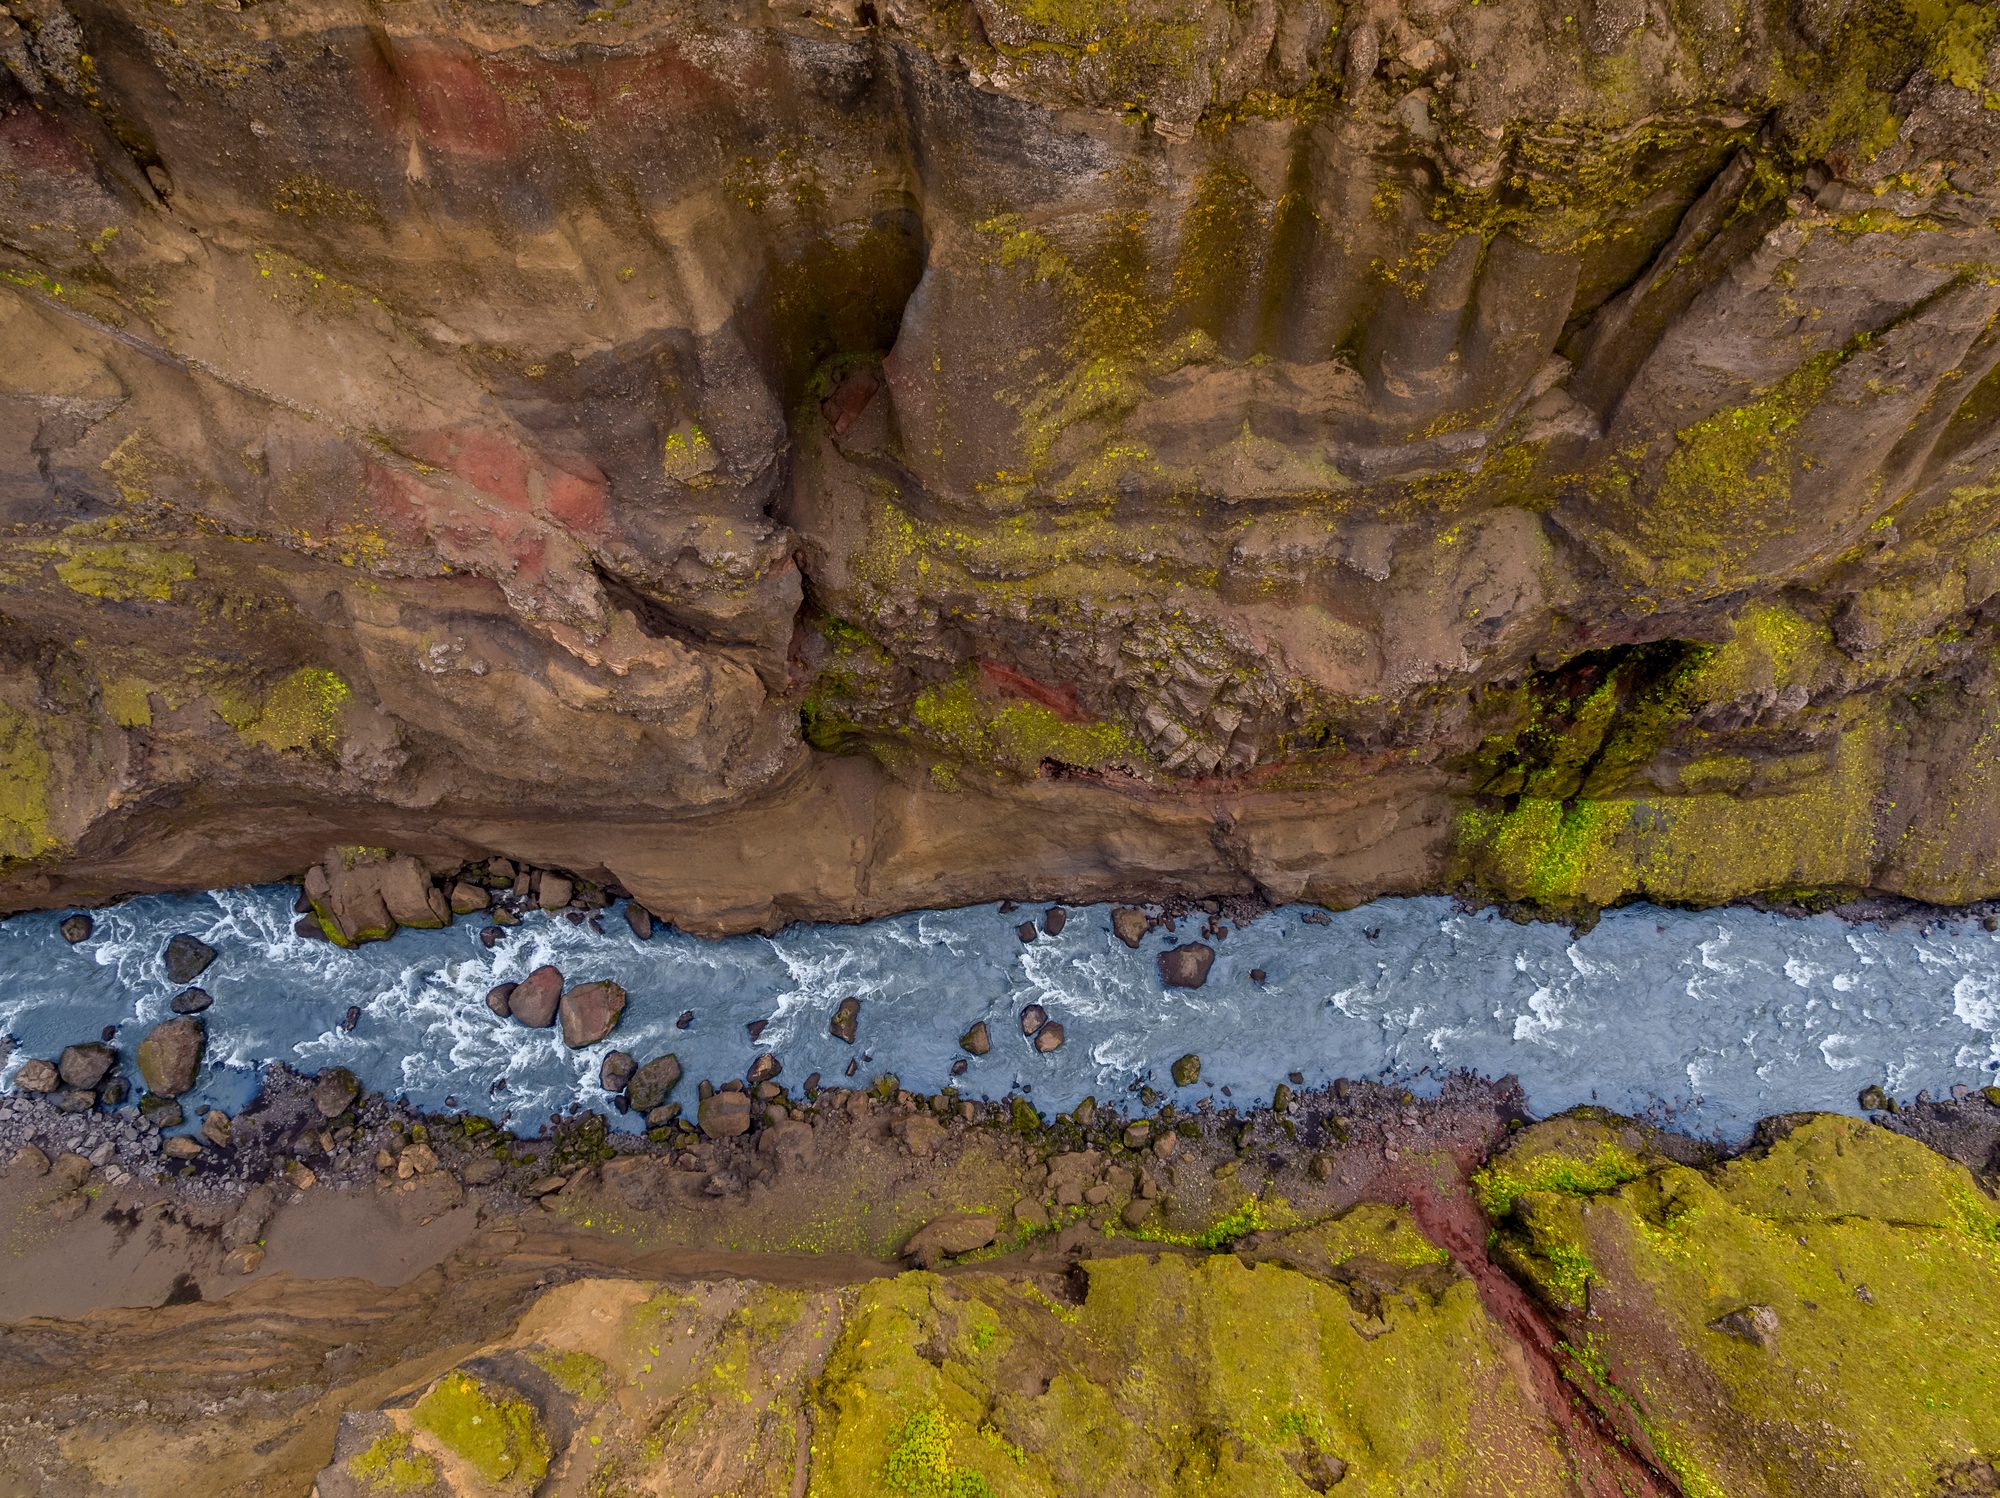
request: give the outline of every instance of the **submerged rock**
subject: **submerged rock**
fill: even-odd
[[[170,938],[161,956],[169,981],[180,986],[188,985],[212,964],[217,955],[215,949],[191,934],[181,933]]]
[[[1119,907],[1113,911],[1111,918],[1112,929],[1117,938],[1129,948],[1137,949],[1149,929],[1150,924],[1144,912],[1128,907]]]
[[[1172,1079],[1177,1086],[1185,1087],[1194,1085],[1199,1082],[1201,1075],[1201,1062],[1198,1055],[1190,1053],[1182,1056],[1173,1063],[1171,1070]]]
[[[972,1055],[983,1056],[990,1052],[991,1042],[989,1027],[985,1021],[979,1021],[972,1025],[960,1038],[958,1043],[961,1049]]]
[[[604,1091],[618,1093],[623,1091],[638,1069],[638,1065],[634,1057],[626,1051],[614,1049],[606,1054],[600,1065],[599,1084]]]
[[[79,944],[89,939],[93,933],[94,925],[93,919],[89,914],[77,913],[66,917],[58,924],[58,931],[64,941],[72,945]]]
[[[170,1011],[177,1015],[190,1015],[202,1013],[211,1008],[213,1001],[212,996],[204,989],[195,987],[186,989],[174,996],[170,1003]]]

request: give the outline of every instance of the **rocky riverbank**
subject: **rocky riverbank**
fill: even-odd
[[[678,1127],[666,1141],[615,1133],[586,1113],[521,1139],[471,1116],[424,1117],[329,1075],[276,1072],[220,1142],[183,1161],[151,1156],[131,1120],[17,1096],[0,1103],[0,1206],[11,1264],[0,1290],[0,1478],[9,1493],[229,1494],[1012,1493],[1307,1492],[1574,1493],[1971,1494],[1992,1477],[2000,1352],[2000,1107],[1982,1097],[1906,1106],[1873,1122],[1820,1116],[1772,1119],[1737,1156],[1590,1110],[1533,1124],[1508,1086],[1459,1081],[1431,1100],[1368,1083],[1298,1093],[1249,1111],[1084,1108],[1060,1117],[883,1086],[762,1099],[739,1134]]]

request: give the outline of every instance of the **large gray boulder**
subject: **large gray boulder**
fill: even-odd
[[[155,1095],[166,1098],[178,1097],[194,1087],[205,1048],[205,1025],[199,1018],[183,1015],[157,1025],[141,1040],[136,1053],[136,1064],[147,1089]]]

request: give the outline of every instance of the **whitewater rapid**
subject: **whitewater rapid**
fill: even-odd
[[[1200,917],[1150,933],[1135,952],[1111,934],[1109,906],[1072,908],[1063,932],[1023,944],[1015,927],[1048,907],[925,911],[854,926],[796,926],[772,937],[696,938],[665,928],[641,943],[615,907],[593,926],[535,913],[487,951],[479,917],[347,951],[295,936],[288,886],[134,899],[96,913],[93,938],[72,948],[55,931],[60,912],[0,922],[0,1088],[24,1062],[112,1028],[126,1059],[177,992],[159,958],[168,936],[189,931],[221,954],[197,982],[211,994],[207,1066],[187,1104],[240,1108],[267,1063],[350,1068],[368,1085],[433,1110],[467,1109],[530,1131],[571,1106],[607,1107],[595,1079],[607,1050],[680,1057],[690,1106],[696,1079],[741,1077],[759,1051],[775,1052],[794,1091],[815,1071],[828,1086],[895,1073],[907,1087],[993,1099],[1020,1092],[1047,1113],[1149,1084],[1179,1102],[1260,1103],[1294,1072],[1314,1086],[1342,1077],[1400,1081],[1423,1093],[1452,1072],[1517,1077],[1540,1114],[1588,1101],[1731,1140],[1768,1113],[1808,1109],[1855,1111],[1858,1090],[1872,1082],[1900,1095],[1993,1083],[2000,1068],[2000,937],[1969,918],[1874,924],[1733,910],[1693,913],[1639,906],[1609,913],[1587,934],[1460,909],[1442,898],[1384,900],[1343,913],[1284,907],[1230,932],[1202,989],[1164,989],[1156,954],[1199,935]],[[551,962],[572,982],[610,978],[632,995],[622,1024],[606,1042],[572,1053],[554,1030],[527,1030],[488,1011],[486,991]],[[1051,1055],[1032,1051],[1016,1018],[1032,1002],[1066,1027],[1067,1043]],[[846,996],[862,999],[859,1039],[851,1047],[828,1035],[827,1019]],[[979,1019],[991,1026],[991,1053],[968,1058],[956,1042]],[[1202,1057],[1201,1083],[1176,1089],[1168,1068],[1188,1052]]]

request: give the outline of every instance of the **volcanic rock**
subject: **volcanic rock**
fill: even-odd
[[[626,1007],[628,995],[621,985],[606,981],[596,981],[578,985],[562,995],[560,1003],[561,1026],[565,1043],[573,1049],[592,1045],[606,1037],[617,1025]],[[516,1015],[520,1014],[520,990],[516,989],[513,1002]]]
[[[626,1085],[625,1092],[634,1111],[649,1113],[663,1104],[682,1077],[682,1068],[676,1056],[669,1054],[649,1060],[634,1072]]]
[[[191,934],[182,933],[171,937],[162,954],[163,961],[168,979],[174,984],[184,986],[192,983],[214,960],[217,954],[215,949]]]
[[[563,977],[559,970],[549,964],[537,968],[515,986],[508,998],[509,1014],[522,1024],[531,1028],[547,1028],[554,1024],[563,993]]]
[[[1202,987],[1207,979],[1215,957],[1214,949],[1200,942],[1180,945],[1160,954],[1157,960],[1160,975],[1165,986],[1192,989]]]
[[[854,1043],[856,1037],[861,1003],[858,997],[848,996],[841,1001],[829,1023],[829,1033],[834,1037],[850,1045]]]

